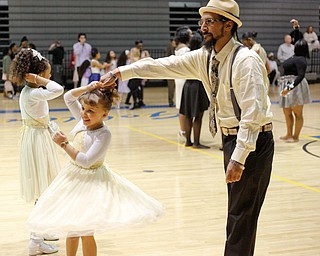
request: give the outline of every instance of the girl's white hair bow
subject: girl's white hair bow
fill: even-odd
[[[40,61],[45,58],[37,51],[33,49],[31,49],[33,54],[33,57],[38,57],[39,61]]]

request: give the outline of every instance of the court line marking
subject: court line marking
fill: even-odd
[[[215,154],[210,153],[203,151],[202,150],[191,147],[185,147],[185,145],[178,143],[177,142],[163,137],[152,133],[141,130],[142,129],[135,128],[131,126],[124,126],[129,129],[140,133],[157,139],[167,142],[174,145],[179,145],[177,146],[182,147],[188,150],[190,150],[198,152],[202,154],[207,155],[211,157],[213,157],[220,160],[224,160],[223,159],[222,157]]]
[[[130,130],[149,136],[166,142],[183,147],[186,147],[172,140],[167,139],[161,136],[148,132],[142,130],[131,126],[123,126]],[[312,187],[283,177],[275,174],[272,172],[271,176],[281,181],[309,190],[315,192],[320,193],[320,189],[317,189]],[[212,154],[207,152],[203,150],[197,149],[190,147],[185,148],[188,150],[192,150],[205,155],[219,159],[223,161],[223,159],[222,157],[215,154]]]
[[[272,178],[273,177],[285,182],[290,183],[297,186],[310,190],[315,192],[320,193],[320,189],[317,189],[310,186],[305,185],[301,183],[296,182],[285,178],[281,176],[275,175],[277,174],[272,174]]]

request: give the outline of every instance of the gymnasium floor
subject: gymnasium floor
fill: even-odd
[[[211,146],[210,150],[187,148],[177,139],[178,127],[177,109],[167,107],[167,88],[145,88],[145,101],[147,107],[131,111],[126,108],[113,109],[107,122],[113,136],[106,160],[109,166],[164,204],[167,213],[154,224],[137,228],[97,235],[98,255],[113,256],[223,256],[225,236],[226,206],[227,198],[222,153],[218,148],[220,144],[219,133],[213,141],[208,130],[208,110],[204,115],[202,131],[202,143]],[[320,255],[320,173],[319,169],[320,159],[320,84],[311,84],[313,103],[305,105],[304,112],[305,121],[299,143],[286,143],[279,140],[279,136],[284,135],[285,131],[284,115],[277,104],[278,99],[278,90],[271,87],[270,96],[273,103],[272,108],[274,115],[274,132],[276,148],[271,181],[265,202],[260,217],[256,246],[256,256],[293,256]],[[0,255],[26,256],[29,234],[25,223],[32,206],[26,203],[20,198],[19,185],[19,164],[18,159],[21,122],[17,97],[13,100],[6,99],[1,96],[0,101],[0,225]],[[75,124],[61,97],[50,102],[51,111],[50,115],[59,125],[61,130],[68,133]],[[65,242],[62,240],[55,243],[60,247],[60,251],[54,255],[65,255]],[[62,165],[68,162],[68,157],[58,148]]]

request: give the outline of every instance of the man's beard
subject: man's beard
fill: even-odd
[[[207,50],[211,50],[215,45],[216,41],[214,38],[209,39],[211,40],[206,41],[204,45]]]
[[[211,38],[211,39],[205,42],[204,45],[206,49],[206,50],[211,51],[215,45],[217,41],[217,40],[212,37]]]
[[[204,40],[203,46],[204,44],[205,49],[211,52],[217,41],[214,37],[213,39],[212,33],[211,36],[209,40],[208,41]],[[204,39],[205,37],[205,35],[209,35],[210,34],[209,32],[203,33],[201,30],[201,34]]]

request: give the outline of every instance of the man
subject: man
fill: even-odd
[[[295,43],[301,39],[303,39],[303,34],[300,30],[300,26],[298,22],[298,20],[294,19],[293,18],[290,22],[292,23],[293,29],[290,34],[292,40],[291,42],[294,46],[295,44]]]
[[[60,41],[56,40],[49,48],[48,54],[52,54],[52,65],[53,63],[52,70],[53,80],[59,84],[63,85],[62,72],[63,74],[63,67],[64,53],[64,49],[61,45]]]
[[[76,63],[75,68],[77,69],[79,77],[79,82],[81,82],[81,80],[83,73],[84,70],[80,70],[80,66],[87,60],[90,60],[91,54],[91,49],[92,49],[91,45],[86,42],[87,38],[85,33],[79,33],[78,36],[78,42],[73,45],[73,50],[75,57]]]
[[[284,72],[282,66],[284,61],[288,59],[294,55],[294,45],[292,44],[291,43],[292,40],[290,35],[288,34],[284,36],[284,43],[281,44],[278,49],[277,53],[277,57],[280,63],[280,72],[282,76]]]
[[[145,105],[143,101],[143,86],[144,86],[143,82],[146,82],[139,79],[132,79],[128,82],[128,86],[131,92],[133,99],[133,104],[130,108],[130,110],[132,110],[140,107]],[[142,40],[139,40],[135,41],[135,47],[131,48],[130,53],[130,63],[133,63],[137,61],[150,56],[149,52],[147,50],[143,50],[143,42]]]
[[[168,99],[169,107],[174,107],[174,97],[175,85],[175,81],[173,79],[169,79],[168,81],[167,79],[168,89]],[[175,54],[176,43],[175,40],[171,39],[170,42],[166,48],[166,56],[176,55]]]
[[[224,163],[228,193],[227,237],[225,247],[225,256],[253,256],[259,214],[263,203],[270,178],[274,149],[274,145],[271,120],[272,120],[271,105],[268,96],[268,76],[264,65],[257,53],[246,48],[240,49],[232,66],[232,74],[230,78],[230,69],[235,50],[242,44],[235,40],[237,30],[242,24],[239,18],[239,8],[235,0],[210,0],[206,7],[199,8],[201,18],[199,22],[206,44],[201,49],[192,51],[181,56],[172,56],[155,60],[148,58],[127,66],[121,67],[103,76],[101,80],[103,86],[113,86],[115,81],[118,77],[124,80],[141,77],[148,78],[173,78],[196,79],[201,80],[211,101],[211,110],[215,107],[218,123],[222,132],[223,141]],[[239,118],[231,99],[231,91],[233,91],[238,104],[241,112]],[[214,116],[212,112],[210,123],[214,124]],[[230,79],[232,80],[233,90],[230,89]],[[215,134],[214,125],[211,129]],[[218,80],[215,78],[218,71]],[[216,93],[215,86],[219,87]]]

